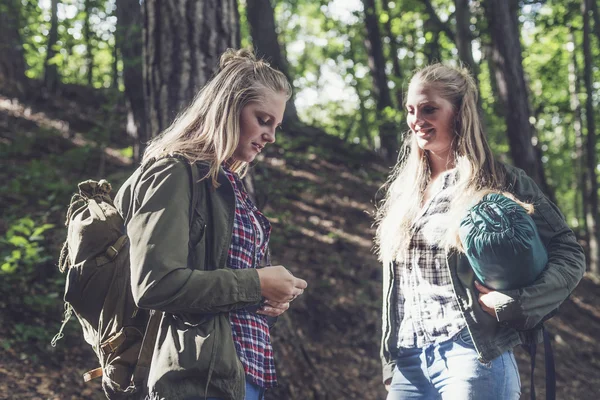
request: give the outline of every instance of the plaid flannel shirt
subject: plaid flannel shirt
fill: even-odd
[[[270,235],[271,227],[269,221],[256,207],[250,199],[240,179],[226,167],[224,167],[225,174],[233,186],[236,199],[236,205],[232,239],[228,254],[228,267],[233,269],[256,268],[265,253]],[[276,385],[276,377],[273,352],[269,329],[266,317],[255,313],[241,309],[230,312],[230,320],[236,351],[245,370],[246,376],[254,383],[263,388],[269,388]]]
[[[400,321],[398,336],[398,348],[406,348],[423,347],[428,344],[442,342],[454,336],[466,326],[454,292],[447,263],[447,255],[444,249],[439,247],[435,239],[436,227],[444,227],[444,217],[448,210],[453,197],[452,190],[456,175],[456,170],[450,170],[442,179],[442,188],[424,205],[418,218],[414,221],[413,232],[406,255],[402,262],[396,264],[396,288],[398,296],[398,321]]]

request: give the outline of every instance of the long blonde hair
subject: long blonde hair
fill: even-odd
[[[500,190],[503,186],[504,175],[502,169],[497,165],[484,133],[480,116],[477,109],[478,91],[474,80],[467,70],[461,67],[446,66],[438,63],[426,67],[416,72],[411,81],[432,86],[440,96],[451,103],[455,111],[454,132],[452,147],[453,158],[456,168],[455,196],[451,203],[438,245],[447,249],[458,248],[458,228],[462,217],[467,209],[483,190]],[[407,131],[399,160],[384,187],[387,191],[384,199],[377,211],[376,217],[377,229],[375,240],[376,249],[381,261],[388,262],[402,258],[410,240],[412,224],[421,208],[424,198],[424,193],[431,176],[428,153],[418,146],[414,135]]]
[[[208,175],[212,180],[213,186],[218,187],[217,178],[220,165],[224,162],[230,160],[238,144],[240,135],[240,114],[245,105],[251,102],[260,101],[270,93],[284,93],[289,100],[292,92],[291,86],[284,74],[274,69],[265,61],[258,59],[248,50],[239,50],[229,49],[221,56],[219,69],[210,81],[200,90],[191,104],[183,111],[178,116],[170,126],[150,142],[143,155],[142,163],[152,158],[159,158],[167,155],[180,154],[191,162],[204,161],[210,164]],[[248,167],[247,162],[235,161],[228,166],[243,177]]]

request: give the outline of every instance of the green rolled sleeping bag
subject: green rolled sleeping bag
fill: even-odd
[[[502,194],[491,193],[484,196],[482,200],[469,210],[468,214],[461,222],[459,230],[459,236],[467,257],[478,280],[485,286],[495,290],[501,290],[514,289],[526,286],[533,282],[546,266],[548,259],[548,255],[532,218],[522,206]]]

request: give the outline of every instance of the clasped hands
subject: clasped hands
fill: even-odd
[[[261,288],[261,293],[265,300],[264,302],[265,306],[256,313],[276,318],[288,310],[291,302],[304,292],[307,286],[307,282],[303,279],[297,278],[288,270],[284,267],[279,265],[262,268],[257,270],[259,276]]]

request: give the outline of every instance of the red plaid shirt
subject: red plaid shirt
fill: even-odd
[[[236,206],[231,245],[229,249],[227,263],[229,268],[235,269],[256,268],[265,253],[270,235],[271,227],[269,221],[256,207],[251,201],[242,183],[237,176],[226,167],[224,167],[225,173],[232,185],[236,196]],[[269,388],[276,385],[276,377],[273,352],[268,324],[265,316],[241,309],[230,312],[230,321],[237,353],[244,367],[246,375],[254,383],[263,388]]]

